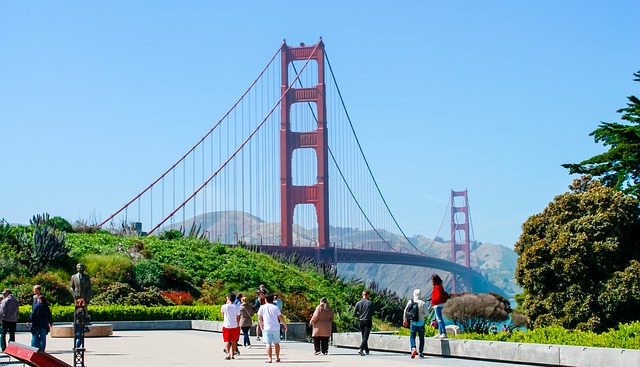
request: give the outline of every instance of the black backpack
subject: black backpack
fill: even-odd
[[[418,303],[417,303],[412,300],[410,300],[409,304],[405,312],[405,317],[408,322],[417,321],[419,320],[419,310]]]

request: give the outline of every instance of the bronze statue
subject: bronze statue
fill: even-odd
[[[92,296],[92,290],[90,277],[84,273],[84,264],[78,263],[76,267],[78,272],[71,277],[71,289],[73,293],[74,300],[78,300],[80,298],[84,299],[84,304],[89,304]]]

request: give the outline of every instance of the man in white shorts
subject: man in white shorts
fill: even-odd
[[[272,344],[274,345],[276,360],[275,362],[280,362],[280,322],[281,322],[286,332],[288,328],[285,320],[277,306],[272,303],[274,299],[273,295],[268,295],[265,297],[267,303],[261,306],[258,311],[258,318],[259,324],[263,331],[263,339],[266,346],[267,355],[268,355],[267,363],[272,363]]]
[[[223,318],[223,340],[225,343],[226,360],[234,359],[234,356],[237,346],[236,342],[239,338],[240,332],[240,328],[238,323],[240,318],[239,308],[234,303],[236,296],[231,292],[227,297],[226,304],[221,307],[221,311]]]

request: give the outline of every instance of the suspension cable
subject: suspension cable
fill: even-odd
[[[328,56],[325,50],[325,57],[327,61],[332,78],[341,103],[346,115],[350,127],[352,131],[359,150],[363,158],[368,171],[379,194],[385,206],[393,221],[411,247],[412,247],[422,255],[427,255],[420,250],[410,241],[408,237],[400,226],[395,217],[391,211],[387,203],[371,170],[370,166],[362,149],[361,145],[357,136],[343,98],[338,85],[329,60]]]
[[[319,44],[317,44],[309,56],[300,72],[296,76],[287,89],[281,96],[261,122],[251,133],[226,161],[196,190],[180,205],[159,223],[150,230],[147,234],[151,234],[178,211],[182,208],[201,190],[238,154],[251,139],[260,129],[275,110],[281,103],[284,98],[303,72],[311,59],[311,57],[316,50]]]
[[[258,76],[251,84],[248,88],[236,102],[214,126],[190,149],[174,164],[157,179],[154,181],[141,192],[122,207],[97,226],[100,228],[112,219],[145,193],[165,176],[180,163],[184,161],[186,157],[196,149],[223,121],[236,107],[240,103],[266,71],[276,58],[282,48],[285,44],[284,40],[283,42],[278,50]]]

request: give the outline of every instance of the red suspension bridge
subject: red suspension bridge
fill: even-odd
[[[410,241],[396,220],[381,192],[360,145],[321,39],[313,46],[290,47],[284,42],[255,80],[223,117],[186,153],[148,186],[99,225],[136,222],[144,226],[141,231],[151,234],[173,229],[196,228],[210,240],[229,244],[245,243],[259,245],[264,252],[296,252],[320,261],[334,262],[404,264],[438,269],[453,273],[453,291],[487,288],[483,277],[470,267],[469,211],[467,191],[451,192],[451,259],[445,260],[427,255]]]

